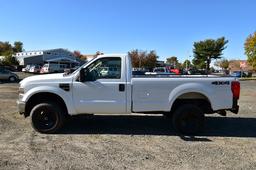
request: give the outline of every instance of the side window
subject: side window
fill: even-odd
[[[117,57],[112,57],[110,58],[102,58],[97,60],[90,65],[88,66],[86,70],[87,74],[86,76],[90,76],[94,78],[91,79],[120,79],[121,77],[121,58]]]

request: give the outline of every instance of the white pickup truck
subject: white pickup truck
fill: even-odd
[[[204,118],[205,114],[219,113],[224,116],[227,110],[238,114],[238,101],[240,93],[240,83],[234,78],[229,77],[205,76],[168,75],[162,76],[145,75],[133,77],[132,72],[131,59],[126,55],[101,55],[85,64],[74,72],[69,74],[59,74],[39,75],[26,78],[20,82],[19,93],[19,98],[17,101],[19,112],[26,117],[30,115],[33,128],[42,133],[54,133],[62,127],[65,119],[71,115],[86,114],[122,114],[141,113],[162,114],[168,117],[172,117],[172,122],[175,129],[179,132],[186,134],[193,134],[198,132],[203,128]],[[106,70],[115,70],[107,73]]]

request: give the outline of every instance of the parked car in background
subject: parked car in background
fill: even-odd
[[[15,65],[17,66],[13,66],[15,67],[15,71],[20,72],[21,72],[24,67],[25,66],[19,65]]]
[[[132,75],[134,76],[145,75],[145,71],[142,71],[138,70],[136,71],[132,71]]]
[[[167,68],[163,67],[157,67],[153,69],[153,72],[164,73],[169,73],[170,72]]]
[[[2,68],[0,68],[0,80],[7,80],[11,82],[15,82],[19,79],[18,75],[17,75],[14,73],[6,69]]]
[[[109,71],[109,68],[107,67],[102,67],[100,71],[100,74],[103,76],[107,75]]]
[[[103,77],[113,77],[114,76],[115,77],[120,71],[120,69],[116,67],[101,67],[101,71],[100,69],[99,74]]]
[[[180,75],[181,73],[179,69],[170,69],[170,72],[177,74],[175,75]]]
[[[29,72],[31,65],[26,65],[26,67],[24,68],[22,68],[22,72]]]
[[[197,69],[193,68],[188,70],[187,69],[186,74],[191,75],[207,75],[206,70],[204,69]]]
[[[157,67],[153,69],[153,72],[146,72],[145,75],[173,75],[177,74],[170,71],[165,67]]]
[[[40,73],[41,67],[40,65],[31,65],[30,69],[29,67],[29,72],[32,73]]]
[[[72,73],[77,70],[80,66],[78,65],[70,68],[65,68],[64,71],[65,75],[71,74]]]
[[[169,69],[169,72],[175,73],[176,75],[180,75],[182,71],[182,70],[175,68],[171,66],[167,66],[165,67],[168,71]]]
[[[13,72],[17,71],[17,70],[16,66],[10,65],[1,65],[0,68],[4,68],[5,69]]]
[[[242,77],[252,77],[252,73],[251,72],[238,70],[239,71],[233,71],[230,75],[233,77],[241,78]]]
[[[234,77],[238,77],[238,78],[242,77],[242,72],[240,71],[235,71],[231,73],[231,76]]]
[[[40,71],[40,73],[55,73],[64,72],[64,71],[67,67],[67,65],[65,64],[60,64],[50,63],[46,63],[48,64],[44,64]]]

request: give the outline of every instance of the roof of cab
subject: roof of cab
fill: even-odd
[[[126,54],[122,53],[124,54],[106,54],[100,55],[97,57],[123,57],[128,55]]]

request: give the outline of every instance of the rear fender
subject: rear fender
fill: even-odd
[[[184,94],[193,92],[194,93],[198,93],[206,97],[211,105],[212,108],[212,101],[213,101],[210,96],[211,96],[212,92],[211,90],[204,85],[197,83],[185,83],[187,84],[183,84],[179,86],[178,86],[174,89],[172,91],[169,95],[169,104],[167,110],[170,111],[172,107],[174,102],[182,95]]]

